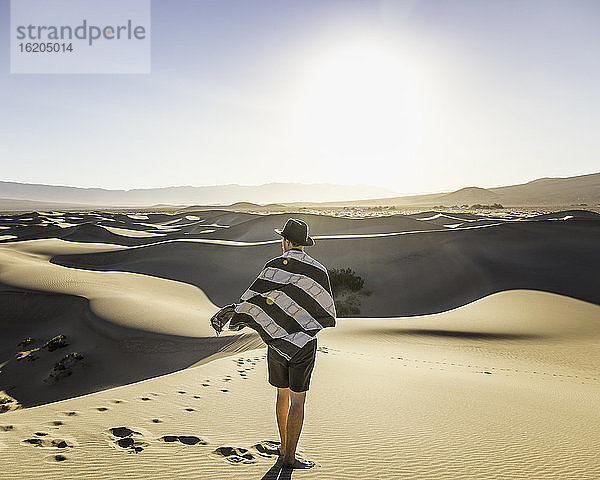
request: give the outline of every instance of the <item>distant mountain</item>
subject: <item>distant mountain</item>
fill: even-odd
[[[277,206],[344,206],[394,205],[400,207],[428,208],[443,205],[447,207],[478,204],[488,205],[498,203],[506,207],[547,206],[600,206],[600,173],[591,174],[562,178],[542,178],[522,184],[492,188],[466,187],[452,192],[407,196],[390,196],[391,191],[376,187],[323,184],[275,183],[256,186],[226,185],[195,187],[189,186],[169,187],[150,189],[115,190],[7,182],[0,182],[0,210],[39,210],[76,208],[173,206],[210,205],[243,208],[255,208],[257,204]]]
[[[189,186],[182,186],[146,189],[116,190],[97,188],[86,188],[0,181],[0,198],[16,200],[73,204],[95,206],[122,206],[126,207],[145,206],[160,204],[179,205],[227,205],[237,202],[249,202],[258,204],[292,202],[298,201],[311,202],[363,199],[390,196],[394,192],[384,188],[364,186],[351,186],[328,184],[276,183],[255,186],[244,186],[235,184],[197,187]],[[24,208],[30,208],[24,204]]]
[[[485,204],[497,203],[499,201],[500,195],[492,190],[478,187],[466,187],[451,193],[441,195],[439,201],[445,205],[458,205],[467,204],[471,205],[476,203]]]
[[[35,211],[69,209],[86,208],[86,206],[82,205],[66,203],[52,202],[34,201],[18,199],[0,198],[0,212],[5,211],[5,212],[18,211]]]
[[[600,205],[600,173],[561,178],[543,178],[516,185],[490,188],[468,187],[452,192],[375,199],[352,202],[328,202],[328,205],[353,205],[358,206],[381,205],[392,205],[400,207],[411,207],[456,206],[479,204],[486,205],[498,203],[508,207],[543,206],[563,206],[584,205],[595,206]]]
[[[542,178],[518,185],[493,188],[492,191],[500,195],[504,202],[510,205],[528,203],[534,205],[576,205],[584,203],[590,205],[600,204],[600,173],[563,178]]]

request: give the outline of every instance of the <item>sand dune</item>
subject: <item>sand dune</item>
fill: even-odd
[[[40,240],[26,243],[22,250],[9,250],[0,247],[0,280],[2,284],[2,314],[12,333],[9,345],[12,350],[19,341],[31,336],[39,341],[31,347],[39,347],[42,340],[61,334],[68,336],[75,351],[92,351],[90,362],[94,367],[84,381],[73,381],[70,387],[40,389],[40,382],[31,382],[30,376],[24,375],[30,363],[13,360],[3,367],[1,389],[14,385],[12,392],[25,406],[64,398],[177,370],[201,361],[217,353],[223,348],[237,342],[257,344],[256,336],[248,333],[215,339],[213,331],[206,321],[217,309],[200,290],[188,284],[147,276],[117,272],[96,272],[65,268],[48,262],[47,252],[67,249],[96,250],[115,249],[114,245],[80,245],[56,240]],[[41,362],[39,381],[46,377],[49,367],[59,359],[56,354]],[[56,306],[50,309],[55,315],[48,315],[46,303]],[[139,351],[154,355],[140,356]],[[181,350],[181,355],[173,354]]]
[[[371,316],[416,315],[444,311],[501,290],[522,288],[543,290],[600,303],[600,294],[595,283],[597,267],[600,263],[600,232],[595,221],[579,220],[561,225],[551,221],[517,222],[473,230],[435,231],[403,236],[319,239],[313,250],[329,267],[351,267],[363,277],[372,294],[362,299],[362,313]],[[190,283],[199,287],[218,305],[226,304],[237,298],[268,259],[278,255],[279,244],[248,245],[233,249],[228,245],[181,242],[165,242],[143,247],[105,252],[55,256],[51,261],[64,266],[100,270],[117,270],[146,274]],[[208,270],[212,271],[210,278],[202,273]],[[390,295],[390,284],[394,286],[394,293]]]
[[[214,358],[224,349],[234,351],[246,342],[243,336],[214,338],[207,336],[193,337],[177,335],[170,335],[120,326],[106,318],[94,313],[88,300],[81,297],[28,290],[15,291],[4,286],[0,296],[3,306],[1,319],[3,326],[3,338],[2,357],[5,361],[0,376],[0,390],[6,391],[23,406],[30,407],[134,382],[179,370]],[[56,363],[71,352],[80,352],[84,357],[82,364],[73,366],[72,375],[54,383],[49,377]],[[58,335],[65,335],[69,346],[50,353],[43,348],[33,352],[33,362],[28,357],[18,361],[15,356],[17,352],[30,352]],[[36,339],[28,346],[17,346],[20,342],[29,337]]]
[[[13,235],[0,243],[0,390],[14,399],[0,417],[0,449],[6,478],[234,478],[244,479],[309,478],[446,479],[517,478],[532,479],[599,478],[600,435],[597,413],[600,402],[600,299],[596,282],[600,264],[600,217],[576,210],[543,217],[502,218],[433,212],[364,221],[307,217],[318,240],[311,253],[330,267],[351,267],[363,277],[370,294],[361,296],[361,318],[341,318],[337,327],[320,332],[317,365],[308,397],[306,422],[300,442],[300,453],[318,463],[311,471],[280,473],[259,443],[278,439],[273,412],[274,391],[266,382],[265,347],[253,331],[231,332],[216,338],[207,320],[219,306],[236,300],[267,260],[281,251],[273,229],[282,225],[285,217],[190,210],[177,215],[127,215],[98,212],[60,215],[45,213],[0,217],[3,235]],[[456,222],[477,228],[447,228],[438,222]],[[213,224],[224,226],[207,235],[198,232]],[[65,339],[43,345],[58,334]],[[159,238],[161,227],[174,230]],[[76,224],[64,229],[59,222]]]
[[[423,224],[403,215],[396,215],[387,217],[358,219],[354,218],[344,218],[298,213],[293,216],[306,222],[311,226],[311,231],[317,236],[352,234],[367,234],[388,233],[402,231],[436,229],[434,225]],[[218,232],[218,237],[223,239],[249,242],[270,240],[279,238],[272,232],[276,228],[280,228],[290,216],[289,214],[273,214],[271,215],[257,215],[252,218],[240,223],[236,223],[226,230]]]
[[[0,217],[0,226],[8,227],[4,233],[14,235],[20,240],[43,238],[64,238],[72,241],[114,243],[125,245],[137,245],[155,243],[154,234],[164,235],[165,240],[181,238],[205,238],[247,242],[270,241],[280,239],[272,230],[281,226],[291,214],[274,214],[268,215],[232,212],[223,210],[209,210],[201,211],[191,210],[170,214],[135,215],[86,212],[57,214],[35,213]],[[453,214],[431,211],[414,214],[364,218],[348,218],[298,213],[293,215],[310,223],[315,236],[396,234],[407,232],[419,232],[424,230],[449,229],[487,226],[518,221],[561,220],[592,220],[600,218],[600,214],[579,210],[561,212],[527,217],[513,215],[495,216],[465,213]],[[123,232],[115,229],[134,231],[139,233]]]
[[[335,329],[323,331],[312,388],[307,401],[307,417],[299,451],[319,464],[313,470],[294,473],[293,477],[350,479],[355,478],[407,479],[494,478],[596,478],[600,473],[596,452],[600,442],[595,413],[600,400],[597,370],[599,307],[548,293],[515,291],[498,294],[452,312],[406,321],[402,319],[346,319]],[[252,445],[277,438],[272,415],[273,390],[267,383],[263,348],[145,381],[2,416],[0,438],[4,448],[15,460],[4,466],[4,474],[18,479],[24,469],[33,476],[54,475],[69,478],[88,476],[99,478],[151,476],[155,478],[237,478],[242,479],[279,478],[272,458],[262,456]],[[229,464],[231,449],[219,447],[247,448],[247,463]],[[520,311],[522,316],[506,326],[503,320]],[[534,311],[523,315],[522,304],[534,304]],[[51,442],[65,441],[64,447],[51,447]],[[545,316],[556,311],[546,327]],[[585,357],[591,349],[594,356],[589,362]],[[574,359],[565,365],[565,356]]]
[[[112,233],[123,236],[127,236],[136,238],[159,237],[166,235],[162,233],[149,232],[140,230],[125,228],[114,227],[108,226],[104,226],[105,229]]]

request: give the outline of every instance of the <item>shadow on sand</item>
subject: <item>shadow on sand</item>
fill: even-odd
[[[404,336],[425,336],[432,337],[461,339],[484,340],[503,340],[507,341],[532,340],[541,340],[547,336],[523,333],[501,333],[470,331],[442,330],[438,329],[415,329],[393,328],[382,328],[376,330],[375,333]]]
[[[292,478],[293,469],[286,468],[282,468],[274,464],[264,475],[260,480],[288,480]]]
[[[22,289],[0,284],[0,325],[2,332],[0,343],[0,390],[14,398],[21,406],[30,407],[74,397],[171,373],[209,361],[216,355],[225,356],[227,351],[238,352],[260,347],[263,343],[259,338],[237,335],[214,337],[186,337],[156,333],[123,327],[99,317],[92,312],[87,298],[71,295]],[[58,335],[64,335],[65,344],[52,350],[44,347],[45,343]],[[65,357],[76,352],[84,359],[68,368],[64,368]],[[22,341],[29,338],[31,342],[25,346]],[[53,377],[52,372],[61,374]]]

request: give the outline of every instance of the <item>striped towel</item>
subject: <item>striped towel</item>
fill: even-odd
[[[212,322],[217,332],[223,329],[238,331],[245,326],[256,330],[266,344],[274,349],[286,359],[290,359],[323,328],[336,326],[336,312],[329,277],[326,268],[306,253],[297,249],[290,249],[267,263],[257,278],[241,297],[241,303],[231,305],[220,311],[221,319],[230,318],[226,323],[217,326]]]

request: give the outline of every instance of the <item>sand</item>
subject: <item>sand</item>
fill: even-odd
[[[306,406],[306,420],[299,446],[300,454],[318,463],[311,471],[280,472],[256,444],[278,440],[274,416],[274,390],[266,381],[265,346],[251,330],[216,337],[207,322],[218,306],[235,300],[264,263],[278,252],[277,240],[258,236],[261,227],[268,228],[275,221],[221,212],[187,212],[176,218],[157,214],[122,216],[96,212],[96,225],[85,215],[40,215],[4,217],[7,234],[18,236],[0,244],[0,323],[2,330],[0,388],[13,398],[9,412],[0,414],[1,469],[6,478],[182,478],[475,479],[488,478],[559,479],[600,477],[598,411],[600,404],[600,303],[594,295],[600,263],[597,252],[598,219],[591,218],[507,222],[475,229],[421,228],[408,235],[366,236],[366,225],[346,222],[326,232],[314,248],[313,255],[328,265],[352,265],[365,277],[372,294],[363,298],[360,318],[340,318],[337,327],[320,332],[317,362]],[[34,224],[52,219],[93,227],[95,241],[52,236]],[[26,351],[61,333],[70,345],[50,351],[46,347],[34,352],[37,360],[15,360],[15,353]],[[48,381],[54,365],[72,351],[81,353],[85,358],[71,367],[71,375]],[[183,239],[185,229],[198,222],[228,224],[207,238]],[[156,241],[154,224],[176,228],[178,237]],[[402,287],[427,291],[419,300],[405,306],[407,295],[397,286],[400,278]],[[411,224],[402,218],[390,220],[386,228]],[[249,221],[248,244],[239,226]],[[466,292],[448,287],[456,277]],[[29,346],[16,346],[25,337],[37,339]],[[397,270],[408,270],[410,282],[397,276]],[[438,217],[428,220],[410,219],[419,224],[447,219]],[[480,219],[461,217],[464,222],[475,223]],[[362,235],[341,240],[336,235]]]

